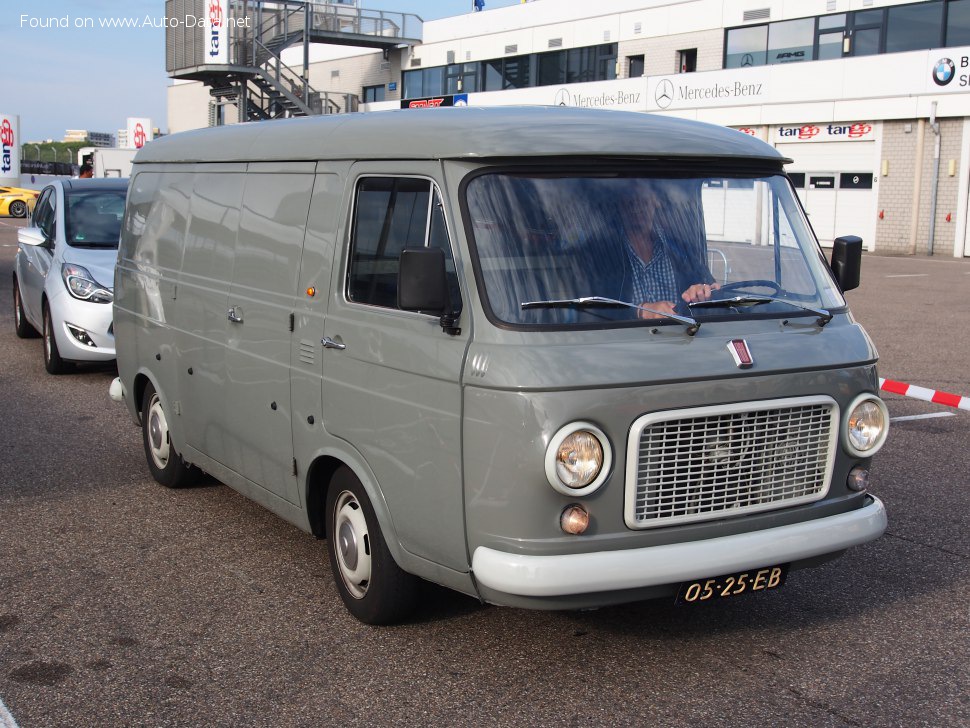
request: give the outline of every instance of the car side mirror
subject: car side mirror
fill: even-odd
[[[439,314],[445,312],[448,302],[445,255],[443,249],[430,247],[403,250],[400,255],[398,277],[398,305],[402,310],[417,311]]]
[[[843,292],[857,288],[860,283],[863,240],[857,236],[841,236],[834,241],[831,262],[831,268],[838,284]]]
[[[461,329],[456,325],[461,311],[452,311],[447,280],[445,252],[438,247],[404,249],[400,254],[398,273],[398,308],[405,310],[440,315],[440,325],[445,332],[451,335],[460,335]]]
[[[42,246],[46,245],[48,241],[47,237],[39,227],[26,227],[18,230],[18,242],[25,245],[36,246]]]

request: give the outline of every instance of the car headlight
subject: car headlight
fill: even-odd
[[[888,410],[881,399],[871,394],[862,394],[856,398],[848,408],[843,425],[843,440],[846,451],[857,457],[871,457],[881,448],[887,438],[889,422]]]
[[[612,451],[608,439],[600,429],[587,422],[574,422],[560,429],[552,438],[547,448],[545,462],[545,471],[550,485],[559,492],[572,497],[590,494],[604,483],[609,474],[612,463]]]
[[[81,266],[65,263],[62,267],[62,276],[68,291],[74,298],[95,303],[110,303],[114,300],[112,291],[98,283],[87,269]]]

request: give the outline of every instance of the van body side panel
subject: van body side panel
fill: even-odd
[[[177,351],[178,341],[176,321],[177,283],[183,255],[183,242],[189,217],[193,180],[191,172],[166,173],[156,167],[138,173],[130,188],[132,204],[128,211],[119,251],[119,263],[116,269],[115,329],[123,332],[120,339],[125,352],[119,361],[119,372],[129,391],[137,374],[142,371],[153,381],[167,411],[175,412],[173,405],[178,399]],[[170,424],[173,443],[180,452],[185,446],[185,431],[179,418],[175,417]],[[139,411],[142,403],[129,398],[129,406],[133,412]]]
[[[454,570],[468,571],[463,515],[461,457],[461,393],[460,378],[469,336],[467,328],[457,337],[442,332],[438,317],[346,300],[346,275],[352,223],[339,234],[342,247],[340,266],[336,267],[324,335],[344,345],[344,349],[325,348],[323,352],[323,408],[326,431],[346,441],[360,452],[373,472],[388,509],[393,528],[404,550]],[[347,181],[349,192],[362,176],[418,175],[433,179],[441,167],[433,163],[357,163]]]
[[[175,325],[178,330],[178,399],[186,403],[181,418],[187,444],[223,464],[227,464],[231,436],[227,414],[226,348],[228,332],[228,296],[233,266],[245,175],[240,164],[238,172],[197,172],[193,180],[189,222],[184,241],[184,256],[178,284]]]
[[[256,173],[248,172],[246,180],[227,311],[223,319],[227,323],[225,387],[226,425],[232,435],[226,440],[225,463],[235,471],[291,503],[299,504],[297,480],[292,467],[293,453],[290,393],[290,315],[293,310],[313,179],[313,174]]]

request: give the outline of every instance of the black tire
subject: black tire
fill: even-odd
[[[72,369],[72,366],[60,356],[53,327],[49,308],[45,302],[43,309],[43,347],[45,370],[52,375],[58,375],[63,374]]]
[[[396,563],[387,547],[371,504],[361,483],[349,468],[341,467],[334,475],[328,490],[326,506],[328,552],[336,586],[347,609],[361,622],[374,625],[383,625],[401,622],[412,613],[417,602],[419,579],[403,571]]]
[[[14,313],[15,327],[16,335],[20,338],[35,338],[39,335],[35,328],[31,325],[27,319],[23,308],[21,296],[19,289],[19,283],[15,277],[13,283]]]
[[[144,448],[149,469],[154,479],[163,486],[173,489],[187,487],[194,484],[198,480],[199,470],[184,461],[171,443],[170,430],[167,423],[167,417],[154,386],[149,382],[146,387],[142,401],[141,416]]]
[[[17,218],[23,218],[27,217],[28,211],[28,207],[27,203],[21,200],[16,200],[11,202],[8,208],[8,211],[11,216]]]

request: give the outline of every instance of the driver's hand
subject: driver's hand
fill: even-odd
[[[675,314],[675,304],[670,301],[658,301],[654,302],[643,302],[639,305],[647,309],[663,314]],[[659,317],[649,311],[641,309],[637,312],[640,319],[654,319]]]
[[[720,285],[715,282],[710,284],[696,284],[689,287],[682,295],[683,300],[688,303],[692,303],[709,300],[712,292],[719,289]]]

